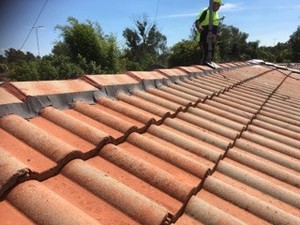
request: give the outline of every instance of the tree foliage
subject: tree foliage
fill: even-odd
[[[50,80],[65,79],[69,79],[76,78],[83,73],[82,69],[75,64],[70,62],[70,59],[64,56],[57,57],[53,56],[46,56],[41,59],[33,61],[26,61],[24,60],[16,62],[10,64],[10,79],[19,81],[42,80]]]
[[[100,25],[96,22],[88,21],[81,23],[76,19],[70,16],[67,21],[69,23],[66,25],[59,25],[55,28],[61,31],[61,36],[63,37],[63,41],[59,42],[54,46],[53,53],[56,55],[64,55],[70,57],[71,61],[78,64],[82,65],[83,61],[86,65],[81,68],[88,73],[114,73],[118,72],[119,68],[118,59],[120,53],[117,44],[115,37],[111,35],[104,35]],[[95,70],[92,69],[87,71],[85,69],[87,68],[98,68]]]
[[[145,70],[149,69],[155,65],[165,66],[167,48],[166,46],[167,42],[167,38],[158,30],[156,24],[152,24],[146,16],[142,18],[134,21],[135,29],[127,28],[123,31],[123,35],[126,41],[127,48],[125,49],[124,56],[126,58],[127,64],[128,69],[137,70]]]
[[[192,27],[190,40],[183,40],[175,44],[170,49],[166,48],[167,38],[157,29],[157,25],[150,22],[146,16],[141,19],[135,20],[133,29],[127,28],[123,31],[123,35],[126,41],[126,48],[121,52],[117,44],[115,36],[109,35],[104,35],[100,25],[89,21],[82,23],[72,17],[68,18],[67,25],[58,25],[57,27],[61,32],[62,40],[57,42],[53,48],[52,53],[41,58],[35,56],[29,52],[25,52],[11,48],[5,51],[4,55],[0,55],[0,72],[8,72],[11,79],[20,81],[33,80],[72,79],[84,74],[96,74],[111,73],[113,74],[127,70],[151,70],[161,67],[187,66],[199,63],[202,54],[196,41],[194,41],[195,29]],[[247,41],[248,35],[237,28],[232,26],[221,25],[221,36],[216,48],[216,62],[222,62],[243,61],[256,58],[271,62],[281,63],[300,62],[300,27],[291,35],[289,40],[285,43],[279,43],[272,47],[259,46],[259,41]]]
[[[247,43],[248,34],[240,31],[239,29],[233,26],[229,26],[223,25],[220,28],[221,36],[220,36],[218,45],[220,61],[224,62],[235,61],[244,61],[252,58],[255,54],[257,50],[258,46],[258,42],[253,42]]]
[[[300,25],[295,32],[291,35],[289,40],[288,43],[288,44],[290,48],[291,56],[291,61],[294,62],[300,62]]]
[[[23,51],[14,49],[15,48],[9,48],[7,51],[6,49],[4,54],[8,63],[12,62],[23,61],[21,60],[28,61],[35,60],[36,58],[32,53],[28,52],[24,53]]]
[[[6,64],[2,64],[1,62],[0,67],[0,73],[3,73],[8,71],[9,69],[7,65]]]
[[[168,65],[169,67],[173,67],[182,65],[183,66],[193,65],[199,64],[201,57],[201,53],[199,48],[198,43],[192,40],[183,40],[183,41],[176,43],[170,50],[170,55],[168,59]]]
[[[20,81],[39,80],[39,77],[37,67],[37,62],[35,61],[26,61],[22,60],[11,64],[10,67],[10,78],[13,80]]]

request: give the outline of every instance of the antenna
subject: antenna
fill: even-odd
[[[38,56],[40,56],[40,49],[39,42],[38,29],[45,29],[45,27],[43,26],[34,26],[31,28],[35,29],[36,33],[37,46],[38,52]]]
[[[36,26],[36,24],[38,21],[38,20],[42,13],[48,1],[49,0],[46,0],[36,19],[28,34],[23,43],[19,49],[19,50],[23,49],[23,48],[29,37],[31,33]]]

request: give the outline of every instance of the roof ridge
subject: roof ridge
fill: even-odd
[[[16,113],[25,118],[31,118],[37,115],[42,108],[49,105],[53,105],[58,108],[69,108],[72,102],[81,98],[90,102],[94,102],[94,98],[93,95],[99,96],[104,95],[112,96],[121,91],[129,91],[138,86],[143,89],[149,85],[155,84],[159,84],[180,79],[180,77],[186,77],[222,71],[221,69],[216,70],[201,66],[193,66],[189,67],[179,67],[171,69],[160,69],[152,71],[128,71],[123,74],[97,75],[85,75],[73,80],[57,80],[45,81],[5,82],[1,85],[5,90],[24,102],[17,105],[14,108],[8,107],[9,103],[2,105],[0,100],[0,117],[7,114]],[[243,66],[247,66],[250,64],[242,63],[232,67],[231,69],[237,68]],[[53,87],[50,93],[49,87]],[[61,83],[61,87],[57,85]],[[13,111],[17,109],[17,113]],[[72,89],[73,86],[77,88]]]

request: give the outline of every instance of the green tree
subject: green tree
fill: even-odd
[[[246,39],[250,36],[246,33],[242,32],[237,28],[233,26],[222,25],[220,28],[221,36],[219,39],[218,48],[220,54],[220,58],[222,62],[235,61],[243,61],[251,58],[249,56],[247,53],[248,45]]]
[[[7,65],[6,64],[2,64],[1,62],[0,67],[0,73],[8,72],[9,69]]]
[[[4,55],[0,55],[0,63],[2,64],[6,64],[7,63],[7,59]]]
[[[267,47],[260,47],[258,50],[258,57],[256,58],[261,59],[268,62],[275,62],[276,58],[276,56],[272,53],[271,48]]]
[[[257,59],[258,57],[259,41],[252,41],[254,42],[249,42],[248,41],[247,46],[245,50],[245,59]]]
[[[279,43],[276,45],[272,47],[268,47],[268,51],[272,54],[274,55],[275,59],[273,62],[279,63],[290,62],[291,60],[291,55],[290,48],[288,42],[284,43]]]
[[[89,66],[89,64],[96,65],[96,67],[101,68],[101,72],[106,73],[114,73],[118,72],[119,68],[118,60],[120,53],[117,46],[116,38],[111,35],[104,35],[102,31],[101,26],[96,22],[86,21],[85,23],[81,23],[76,19],[70,16],[67,21],[69,23],[66,25],[59,25],[55,28],[61,31],[61,36],[63,37],[63,41],[57,43],[53,50],[53,54],[58,54],[64,52],[66,56],[70,57],[71,61],[74,63],[82,63],[82,57],[85,61]]]
[[[52,65],[52,61],[45,58],[44,57],[37,65],[37,70],[39,77],[40,80],[54,80],[59,78],[58,72],[56,67]]]
[[[11,63],[9,67],[10,71],[10,78],[13,80],[20,81],[24,81],[39,80],[39,76],[37,66],[37,62],[35,61],[26,61],[22,60],[14,63]]]
[[[127,28],[123,31],[123,35],[126,41],[127,48],[124,50],[125,54],[124,55],[127,60],[127,69],[138,70],[146,70],[153,69],[153,65],[164,67],[166,63],[166,54],[167,50],[166,43],[167,45],[167,40],[166,36],[161,33],[157,28],[156,24],[152,24],[149,20],[147,16],[144,15],[142,19],[138,19],[134,21],[135,28],[133,29]]]
[[[60,55],[58,56],[54,55],[51,55],[43,57],[43,60],[47,60],[47,61],[51,62],[51,66],[52,66],[56,69],[57,73],[57,78],[55,78],[55,73],[52,74],[54,74],[53,79],[72,79],[76,78],[81,75],[85,73],[84,72],[77,64],[71,62],[70,58],[68,56]]]
[[[61,41],[57,41],[54,46],[52,50],[52,54],[56,56],[62,56],[71,57],[71,53],[69,48],[67,44],[65,42]]]
[[[21,50],[17,50],[13,48],[9,48],[8,50],[5,50],[5,56],[7,60],[8,63],[15,62],[23,60],[29,61],[31,60],[35,60],[36,58],[32,53],[28,52],[26,52],[26,54],[22,51]]]
[[[168,59],[168,65],[169,67],[182,66],[187,66],[195,64],[199,64],[201,58],[201,54],[198,43],[196,41],[190,40],[183,40],[183,41],[176,43],[170,50],[170,55]]]
[[[295,32],[291,35],[289,40],[288,43],[290,48],[291,56],[291,61],[294,62],[300,62],[300,25]]]

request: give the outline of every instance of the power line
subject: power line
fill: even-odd
[[[155,15],[155,24],[157,21],[157,17],[159,6],[160,0],[158,0],[157,3]]]
[[[38,20],[42,13],[48,1],[49,0],[46,0],[36,19],[28,34],[19,50],[21,50],[24,46],[28,39],[34,28],[36,28],[36,24],[38,21]]]

